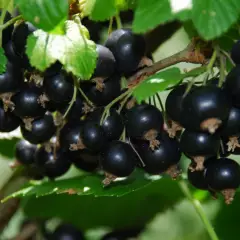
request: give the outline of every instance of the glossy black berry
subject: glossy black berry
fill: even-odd
[[[8,43],[11,39],[12,34],[13,30],[13,25],[11,25],[9,26],[3,30],[2,35],[2,44],[3,46]],[[4,23],[8,22],[12,18],[9,12],[7,11],[4,19]],[[2,14],[2,10],[0,8],[0,15]]]
[[[0,103],[0,132],[10,132],[16,129],[20,126],[21,120],[21,119],[16,116],[11,112],[8,110],[6,113],[4,110],[2,103]]]
[[[240,65],[238,65],[232,69],[229,73],[226,78],[225,85],[226,90],[231,97],[232,98],[232,102],[233,106],[238,107],[240,107]]]
[[[85,122],[83,126],[82,131],[81,138],[82,136],[82,141],[85,147],[93,151],[99,151],[108,143],[107,138],[103,129],[100,125],[94,122]]]
[[[69,170],[71,163],[68,155],[60,150],[56,151],[55,155],[53,148],[51,152],[47,152],[44,147],[40,147],[37,151],[35,155],[35,161],[36,163],[44,174],[50,178],[55,178],[63,175]]]
[[[153,150],[149,147],[149,145],[147,141],[139,141],[136,148],[141,158],[145,165],[144,170],[150,174],[160,174],[166,171],[171,167],[175,165],[177,165],[180,160],[181,156],[181,152],[179,147],[179,143],[175,139],[169,138],[167,134],[162,134],[164,135],[159,135],[157,139],[161,142],[160,143],[159,147]]]
[[[208,189],[208,185],[206,180],[205,177],[205,171],[206,173],[205,169],[200,171],[191,171],[191,169],[188,169],[188,174],[187,172],[188,176],[187,174],[188,178],[188,180],[195,188],[203,190],[207,190]]]
[[[6,72],[1,74],[0,75],[0,93],[16,92],[17,91],[21,89],[19,88],[23,85],[24,79],[22,70],[17,66],[14,64],[10,62],[8,62],[6,68]]]
[[[218,152],[220,145],[220,136],[216,134],[213,135],[205,132],[194,132],[187,130],[185,130],[181,136],[180,145],[181,150],[188,156],[190,157],[199,156],[209,157],[210,156],[215,156]]]
[[[184,98],[183,103],[183,115],[185,116],[184,120],[186,128],[195,131],[201,130],[211,132],[209,133],[214,133],[227,119],[231,105],[230,101],[228,97],[225,92],[221,89],[212,85],[204,86],[195,88]]]
[[[43,84],[44,90],[46,94],[49,98],[51,100],[58,103],[67,102],[68,102],[72,99],[73,93],[73,88],[74,90],[73,83],[71,77],[64,75],[66,74],[61,73],[60,74],[53,76],[49,77],[45,77],[44,80]]]
[[[31,34],[36,30],[38,30],[29,22],[22,22],[15,27],[12,36],[13,47],[15,52],[19,55],[21,56],[25,55],[25,52],[27,40],[28,36]]]
[[[100,162],[102,167],[104,171],[117,177],[126,177],[128,176],[134,171],[137,160],[137,157],[134,151],[129,144],[119,141],[112,141],[106,148],[102,153]]]
[[[96,170],[98,168],[99,164],[99,154],[91,151],[87,149],[83,149],[77,154],[73,155],[72,160],[73,163],[75,167],[81,170],[88,172],[92,172]]]
[[[37,146],[32,144],[25,140],[19,140],[17,144],[16,143],[15,156],[18,162],[22,163],[20,164],[28,165],[33,164],[35,160],[34,158],[36,150],[37,150]]]
[[[50,113],[46,113],[43,117],[38,118],[31,122],[31,130],[27,130],[24,124],[22,124],[21,129],[22,134],[25,139],[34,144],[38,144],[46,142],[51,139],[51,137],[55,134],[56,130],[56,126],[55,126],[53,117]]]
[[[182,113],[183,109],[182,106],[183,98],[187,88],[187,85],[179,85],[181,86],[176,86],[169,94],[167,97],[165,105],[166,112],[169,118],[177,123],[182,123]]]
[[[21,89],[22,90],[12,97],[12,100],[15,105],[14,112],[17,116],[24,118],[33,118],[43,116],[46,111],[46,110],[40,101],[40,97],[43,93],[40,88],[33,86],[26,85]]]
[[[83,240],[85,239],[83,233],[75,227],[73,225],[67,224],[62,224],[58,226],[52,234],[50,238],[52,240]]]
[[[58,74],[60,74],[62,68],[62,64],[58,61],[57,61],[44,71],[43,75],[45,76],[43,77],[50,77],[54,76]]]
[[[122,73],[126,74],[133,71],[137,69],[141,60],[145,54],[146,50],[146,45],[143,36],[134,34],[131,30],[127,29],[118,29],[120,30],[113,31],[108,38],[105,44],[106,47],[110,49],[114,56],[116,60],[117,70]]]
[[[21,63],[21,57],[16,54],[13,48],[13,46],[12,41],[10,41],[4,46],[5,56],[7,57],[8,61],[15,65],[16,66],[14,67],[19,66],[20,69]]]
[[[105,106],[108,104],[121,94],[121,82],[120,84],[121,76],[119,75],[114,75],[104,81],[104,88],[100,92],[97,88],[95,83],[85,83],[86,90],[85,92],[88,98],[97,106]]]
[[[239,134],[240,132],[240,109],[238,108],[232,107],[230,110],[229,115],[227,120],[223,125],[220,130],[221,135],[224,136],[234,136]]]
[[[162,114],[159,110],[159,109],[154,106],[146,104],[140,104],[142,105],[137,105],[132,108],[127,112],[125,117],[127,134],[131,137],[138,138],[142,138],[151,130],[155,131],[157,133],[161,132],[163,128],[163,119]]]
[[[97,64],[94,72],[93,77],[108,77],[112,75],[114,73],[115,69],[116,62],[114,57],[112,53],[109,49],[104,46],[97,44],[97,46],[96,50],[98,55]]]
[[[81,96],[78,95],[76,98],[76,100],[72,106],[66,117],[67,117],[68,120],[80,120],[80,119],[84,114],[84,102]],[[69,103],[65,103],[63,107],[58,108],[59,112],[60,112],[64,115],[68,109],[69,107]]]
[[[235,64],[240,64],[240,41],[237,41],[232,47],[231,53],[231,57]]]

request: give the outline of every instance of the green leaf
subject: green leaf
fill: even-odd
[[[0,48],[0,74],[5,72],[6,70],[7,59],[5,55],[4,49],[2,48]]]
[[[147,0],[139,0],[138,3],[137,7],[135,11],[134,19],[133,24],[133,30],[136,32],[144,32],[148,30],[152,29],[158,25],[167,21],[169,21],[173,19],[173,14],[172,14],[170,5],[168,0],[160,0],[162,1],[151,0],[145,1]]]
[[[6,200],[10,198],[17,197],[21,197],[34,196],[39,197],[47,195],[56,194],[67,193],[69,189],[75,194],[80,195],[92,195],[96,197],[103,196],[121,196],[137,190],[140,188],[144,187],[151,183],[151,181],[144,178],[143,173],[138,171],[129,178],[123,182],[116,182],[112,184],[109,188],[104,188],[102,184],[103,177],[96,175],[91,175],[83,176],[75,178],[55,181],[50,181],[38,184],[31,185],[27,186],[23,189],[9,196]]]
[[[66,35],[59,35],[49,34],[41,30],[35,31],[28,39],[26,52],[30,60],[31,65],[35,67],[41,71],[43,71],[47,68],[57,60],[59,60],[63,64],[66,71],[72,73],[83,80],[89,79],[91,76],[96,66],[97,55],[95,43],[88,38],[88,33],[87,29],[83,26],[80,27],[79,25],[72,21],[66,21]]]
[[[81,1],[80,3],[81,9],[84,16],[89,16],[90,18],[91,19],[95,21],[104,21],[111,18],[113,16],[117,13],[117,6],[118,2],[114,0],[88,0],[81,4]]]
[[[68,0],[16,0],[16,4],[18,5],[19,9],[25,20],[29,21],[35,26],[44,30],[45,31],[50,31],[52,30],[61,23],[63,25],[64,21],[67,20],[68,14],[68,10],[69,6],[68,4]]]
[[[237,21],[239,12],[239,0],[230,0],[226,1],[218,0],[193,0],[193,4],[192,15],[193,22],[198,31],[201,36],[207,40],[213,39],[219,36],[228,30],[233,23]]]
[[[152,96],[161,91],[165,90],[169,87],[178,83],[182,78],[181,72],[180,72],[179,68],[171,68],[164,71],[162,71],[151,76],[144,81],[135,88],[133,94],[137,101],[140,102]]]
[[[157,212],[163,211],[181,199],[183,196],[178,186],[177,181],[173,181],[169,178],[162,178],[151,183],[145,186],[144,183],[142,188],[138,188],[134,191],[130,191],[127,189],[133,185],[130,183],[121,182],[121,187],[123,191],[128,191],[128,194],[117,196],[113,193],[110,198],[106,193],[105,196],[94,197],[91,195],[80,195],[82,196],[64,194],[56,195],[49,195],[37,198],[33,197],[23,199],[23,205],[25,213],[32,218],[36,217],[43,218],[59,217],[65,221],[72,223],[78,226],[84,231],[87,229],[92,229],[99,226],[105,226],[116,229],[128,227],[141,227],[143,226],[154,217]],[[113,192],[119,186],[113,186],[111,191]]]

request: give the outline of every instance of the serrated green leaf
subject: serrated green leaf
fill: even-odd
[[[152,96],[161,91],[163,91],[167,88],[178,83],[182,78],[181,72],[180,72],[179,68],[171,68],[164,71],[162,71],[151,76],[144,81],[135,88],[133,94],[137,101],[140,102]]]
[[[49,181],[38,185],[31,185],[27,186],[23,189],[10,195],[6,200],[10,198],[19,197],[25,197],[34,196],[39,197],[47,195],[55,194],[68,193],[68,190],[72,191],[73,194],[80,195],[92,195],[96,197],[103,196],[116,196],[118,197],[139,189],[146,186],[152,182],[145,178],[142,172],[138,171],[129,178],[123,182],[116,182],[112,184],[109,188],[104,188],[102,184],[103,177],[96,175],[91,175],[83,176],[75,178],[55,181]]]
[[[237,21],[238,18],[240,5],[238,0],[230,0],[226,1],[218,0],[193,0],[193,4],[192,15],[193,22],[199,33],[204,39],[208,40],[213,39],[219,36],[228,30],[233,23]]]
[[[7,59],[5,55],[4,49],[2,48],[0,48],[0,74],[5,72],[6,70]]]
[[[68,13],[68,9],[69,7],[68,0],[16,0],[16,4],[17,4],[19,8],[21,13],[26,20],[29,21],[38,28],[42,29],[45,31],[50,31],[52,30],[61,23],[63,24],[66,19],[67,21]]]
[[[61,35],[49,34],[41,30],[37,30],[32,35],[28,37],[27,46],[26,52],[30,60],[31,65],[42,71],[43,71],[56,61],[59,60],[63,64],[66,71],[72,73],[83,80],[86,80],[90,78],[96,66],[97,54],[96,50],[96,46],[94,42],[88,39],[88,33],[87,29],[83,26],[80,27],[79,25],[72,21],[66,21],[66,35]]]
[[[173,14],[172,14],[170,5],[168,0],[160,0],[162,1],[151,0],[145,1],[147,0],[139,0],[138,3],[137,7],[135,11],[133,25],[133,30],[136,32],[144,32],[148,30],[152,29],[158,25],[167,21],[169,21],[173,19]]]

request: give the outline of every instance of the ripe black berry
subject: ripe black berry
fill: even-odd
[[[205,178],[205,172],[206,172],[204,168],[204,170],[196,171],[192,171],[190,166],[190,168],[188,170],[188,180],[195,188],[203,190],[208,190],[208,186],[207,182]]]
[[[229,73],[226,78],[225,85],[226,90],[231,97],[232,98],[232,102],[233,106],[238,107],[240,107],[240,71],[240,66],[238,65],[232,69]]]
[[[77,155],[77,157],[75,153],[73,157],[72,156],[72,161],[75,167],[81,170],[89,172],[95,171],[98,168],[99,164],[99,154],[91,151],[87,149],[85,149],[81,150]]]
[[[6,72],[0,75],[0,93],[6,93],[15,92],[19,90],[19,89],[22,85],[24,81],[23,73],[21,69],[17,66],[14,64],[10,62],[8,62],[6,68]]]
[[[163,120],[162,113],[154,106],[146,104],[140,104],[142,105],[137,105],[130,109],[126,114],[126,127],[127,133],[130,137],[137,138],[143,138],[150,141],[150,145],[154,148],[155,144],[154,145],[154,141],[159,133],[162,131],[163,127]]]
[[[50,77],[54,76],[58,74],[60,74],[60,72],[62,68],[62,64],[58,61],[57,61],[44,71],[43,75],[45,76],[43,77]]]
[[[183,113],[185,117],[184,122],[186,120],[185,127],[194,131],[198,131],[201,130],[210,132],[212,134],[226,121],[229,113],[230,107],[230,102],[227,96],[223,90],[216,87],[212,85],[207,85],[209,86],[204,86],[198,87],[194,89],[184,98],[183,103]]]
[[[112,76],[104,81],[104,86],[102,90],[100,92],[95,83],[84,83],[86,90],[85,92],[87,96],[96,106],[105,106],[108,104],[121,94],[121,85],[120,81],[121,77],[120,75],[114,75],[116,76]]]
[[[14,112],[17,116],[24,118],[33,118],[41,116],[43,116],[46,111],[46,110],[43,106],[40,101],[40,96],[44,93],[42,93],[41,89],[34,86],[30,86],[26,84],[22,89],[20,89],[22,90],[12,97],[12,100],[15,105]]]
[[[68,224],[62,224],[58,226],[52,234],[50,239],[53,240],[83,240],[85,239],[81,231],[76,228],[72,225]]]
[[[97,48],[96,49],[98,56],[96,68],[94,72],[93,77],[103,77],[103,78],[111,76],[114,72],[115,70],[115,66],[116,62],[114,57],[112,53],[109,49],[104,46],[97,44]]]
[[[104,171],[117,177],[126,177],[130,175],[134,170],[137,160],[136,154],[135,153],[131,147],[131,146],[126,143],[119,141],[112,141],[104,150],[101,156],[101,157],[100,161]]]
[[[10,132],[14,130],[19,127],[20,123],[21,123],[21,119],[14,115],[13,113],[9,111],[5,112],[3,106],[1,102],[0,104],[0,132]]]
[[[36,30],[38,30],[29,22],[21,22],[21,23],[17,25],[14,29],[12,36],[13,47],[15,52],[20,56],[26,55],[25,54],[25,52],[27,40],[28,36],[31,34]]]
[[[21,140],[16,144],[15,155],[15,156],[18,162],[22,163],[20,164],[28,165],[33,164],[35,160],[34,156],[37,149],[37,146],[32,144],[25,140]]]
[[[16,54],[13,48],[13,46],[12,41],[10,41],[4,46],[5,56],[7,57],[8,61],[12,63],[13,65],[14,63],[15,68],[17,65],[20,69],[21,63],[21,57]]]
[[[203,170],[204,166],[203,165],[206,158],[217,155],[220,145],[220,139],[219,135],[214,135],[204,132],[192,132],[188,130],[185,130],[181,136],[180,145],[181,151],[193,160],[193,161],[196,165],[197,166],[191,170]]]
[[[111,50],[116,60],[117,70],[122,73],[126,74],[133,71],[137,69],[141,60],[145,54],[146,48],[146,44],[144,39],[142,36],[134,34],[131,30],[127,29],[120,29],[111,33],[105,44],[105,46]]]
[[[54,153],[53,148],[51,152],[47,152],[44,147],[40,147],[37,151],[35,155],[35,161],[37,165],[44,173],[44,174],[50,178],[55,178],[60,176],[66,173],[70,167],[71,163],[68,155],[60,150],[56,151],[56,153]]]
[[[11,39],[12,34],[13,30],[13,25],[11,25],[9,26],[3,30],[2,35],[2,44],[3,46],[8,43]],[[4,19],[4,23],[8,22],[12,18],[9,12],[7,11]],[[2,10],[0,10],[0,15],[2,14]]]
[[[67,76],[62,73],[59,74],[54,76],[49,77],[45,77],[44,80],[43,84],[44,90],[46,94],[49,98],[51,100],[58,103],[68,102],[72,99],[73,93],[73,88],[74,90],[73,83],[71,77]]]
[[[100,125],[94,122],[86,122],[83,126],[82,131],[81,138],[82,136],[82,141],[85,147],[93,151],[100,151],[107,143],[107,138],[103,129]]]
[[[219,158],[221,159],[216,159],[212,160],[211,164],[208,165],[206,171],[206,180],[210,188],[216,191],[221,191],[225,198],[226,203],[228,204],[232,202],[234,197],[235,191],[239,186],[240,184],[240,167],[238,163],[230,159],[226,158]]]
[[[178,169],[177,171],[176,166],[179,162],[181,157],[181,152],[177,140],[170,138],[167,134],[163,134],[158,136],[157,140],[159,140],[160,144],[156,149],[152,150],[149,146],[148,142],[146,141],[142,141],[142,140],[138,143],[136,148],[141,158],[145,165],[144,170],[149,173],[157,175],[162,173],[165,172],[172,176],[174,178],[176,178],[178,174]]]
[[[235,64],[240,64],[240,41],[237,41],[232,47],[231,53],[231,57]]]
[[[55,134],[56,130],[56,126],[55,126],[53,117],[50,113],[46,113],[43,117],[35,119],[31,124],[31,130],[26,129],[25,125],[23,124],[22,123],[21,130],[22,134],[25,139],[34,144],[38,144],[46,142],[51,139],[51,137]]]

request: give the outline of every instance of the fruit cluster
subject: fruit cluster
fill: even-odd
[[[18,162],[34,170],[37,179],[46,176],[53,179],[62,175],[67,172],[71,164],[84,171],[94,171],[100,168],[105,172],[106,177],[103,183],[107,185],[118,177],[128,177],[138,167],[142,168],[149,174],[153,175],[166,173],[175,179],[179,174],[179,164],[182,152],[192,160],[188,174],[189,181],[198,188],[208,190],[213,193],[220,192],[224,195],[227,204],[233,200],[234,193],[240,184],[240,167],[236,162],[226,157],[231,153],[237,153],[240,145],[238,141],[240,130],[240,69],[238,65],[229,74],[223,87],[217,86],[218,82],[214,79],[201,86],[178,85],[168,95],[165,108],[168,121],[164,123],[164,114],[156,106],[143,102],[139,105],[131,96],[131,92],[126,88],[122,88],[121,80],[122,76],[129,77],[136,73],[141,67],[150,65],[151,61],[146,56],[146,44],[144,38],[127,29],[120,29],[111,33],[104,45],[95,45],[98,54],[97,65],[90,81],[78,80],[73,76],[65,72],[61,64],[57,62],[44,72],[39,72],[30,65],[29,60],[25,52],[27,37],[37,29],[27,21],[16,24],[14,30],[11,26],[3,31],[3,45],[8,61],[6,72],[0,76],[0,96],[2,100],[0,108],[0,131],[9,132],[20,126],[24,140],[19,141],[16,147],[16,157]],[[179,136],[183,128],[186,130]],[[165,124],[171,125],[166,128]]]

